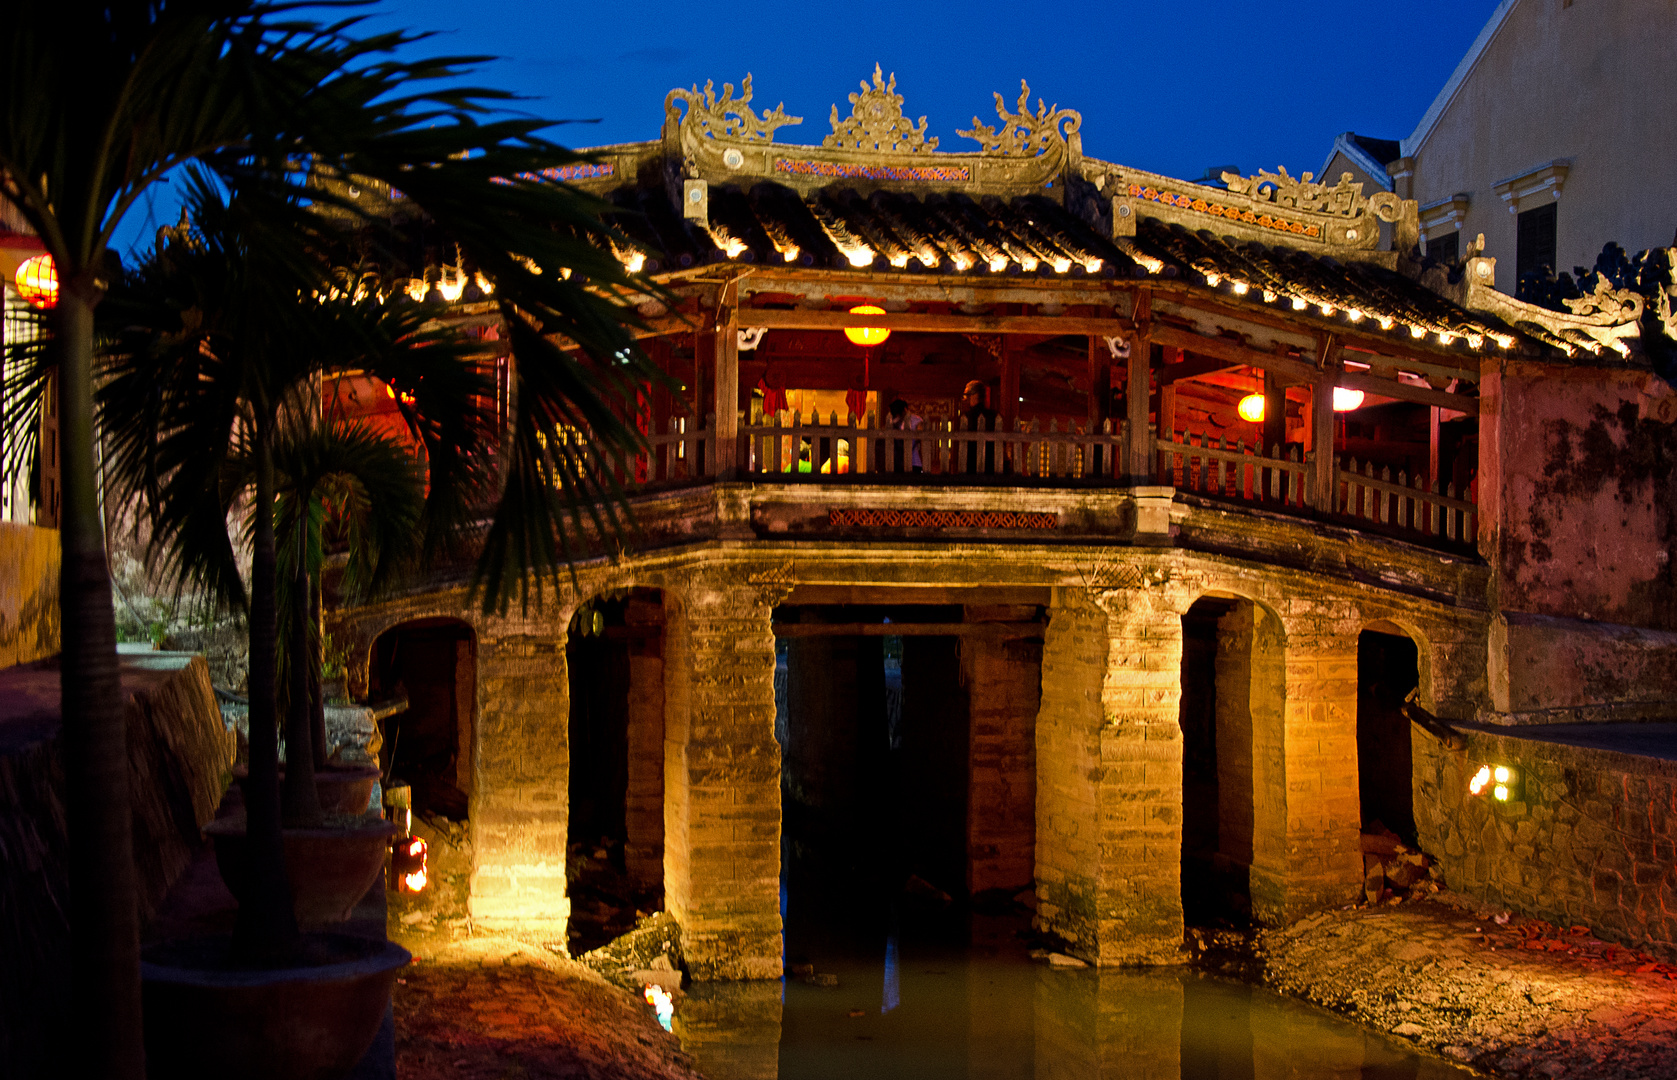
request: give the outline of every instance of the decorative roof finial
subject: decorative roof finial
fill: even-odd
[[[1004,124],[999,131],[973,117],[973,128],[956,134],[979,141],[985,152],[1014,156],[1037,157],[1047,153],[1052,143],[1063,140],[1075,141],[1081,125],[1081,114],[1074,110],[1045,106],[1039,97],[1035,115],[1029,109],[1029,87],[1025,80],[1021,80],[1021,93],[1016,106],[1017,112],[1008,112],[1000,92],[994,94],[997,114]],[[1060,125],[1065,122],[1065,135],[1061,134]]]
[[[914,153],[934,150],[938,142],[936,137],[926,137],[927,119],[922,115],[916,127],[902,112],[903,97],[895,92],[895,76],[893,71],[888,82],[883,79],[880,65],[876,63],[872,87],[865,81],[860,82],[861,92],[848,95],[853,107],[851,116],[841,122],[836,104],[832,108],[830,120],[834,133],[825,138],[822,145],[829,148]]]

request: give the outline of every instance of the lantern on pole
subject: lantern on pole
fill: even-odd
[[[58,281],[54,262],[50,254],[43,253],[31,257],[20,264],[14,278],[16,288],[21,296],[34,307],[45,310],[55,307],[58,299]]]

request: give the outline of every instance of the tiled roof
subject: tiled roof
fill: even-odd
[[[709,227],[681,218],[663,188],[625,187],[611,197],[624,211],[613,222],[646,250],[648,271],[669,273],[710,263],[747,262],[950,275],[1019,275],[1036,278],[1161,276],[1221,289],[1237,288],[1239,302],[1275,305],[1284,310],[1313,306],[1320,313],[1348,313],[1367,330],[1420,331],[1468,339],[1506,337],[1513,332],[1499,320],[1464,311],[1412,279],[1372,262],[1348,261],[1143,218],[1134,237],[1114,242],[1098,228],[1042,194],[1005,199],[937,193],[923,197],[880,189],[866,196],[845,188],[826,188],[806,198],[786,186],[764,181],[747,189],[717,185],[709,188]]]

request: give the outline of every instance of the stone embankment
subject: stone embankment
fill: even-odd
[[[1322,913],[1286,928],[1260,934],[1255,945],[1265,981],[1280,991],[1318,1003],[1373,1027],[1413,1040],[1422,1048],[1496,1076],[1545,1080],[1666,1080],[1677,1075],[1677,968],[1636,950],[1597,939],[1582,927],[1558,927],[1443,891],[1432,898]]]

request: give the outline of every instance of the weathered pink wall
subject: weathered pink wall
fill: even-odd
[[[1677,579],[1670,561],[1677,540],[1677,447],[1672,426],[1647,417],[1650,403],[1671,392],[1656,377],[1641,371],[1514,362],[1488,374],[1482,385],[1486,413],[1482,417],[1480,486],[1487,513],[1481,518],[1481,549],[1496,566],[1496,604],[1500,609],[1677,631]]]

